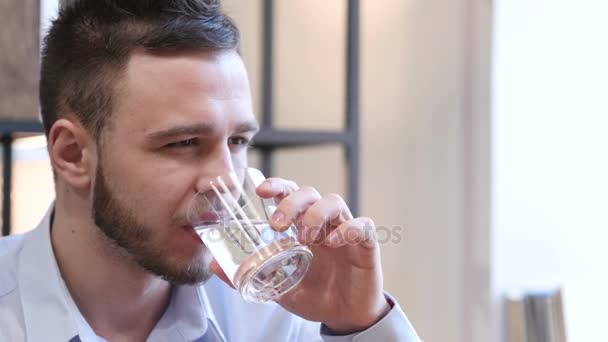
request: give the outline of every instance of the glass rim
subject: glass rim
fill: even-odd
[[[190,200],[187,210],[186,216],[188,223],[200,229],[212,228],[213,225],[233,219],[234,212],[241,210],[249,205],[251,201],[245,191],[246,173],[250,166],[234,168],[226,173],[214,176],[202,187],[198,190]],[[206,211],[201,213],[193,214],[192,211],[200,201],[206,201]],[[230,205],[226,202],[221,194],[230,194],[238,205]],[[220,201],[215,203],[209,198],[212,197]],[[221,193],[216,189],[220,187],[224,188]],[[193,219],[192,215],[200,216],[198,219]],[[245,203],[240,203],[243,198],[247,198]],[[230,188],[224,183],[228,180]],[[221,186],[216,185],[223,183]]]

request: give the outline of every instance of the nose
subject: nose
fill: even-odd
[[[218,179],[221,179],[226,187],[231,191],[235,188],[236,184],[234,184],[238,179],[241,172],[245,167],[242,163],[235,161],[232,153],[227,145],[219,146],[218,147],[215,152],[206,159],[201,166],[201,170],[195,188],[195,192],[200,192],[204,190],[208,190],[210,183],[213,182],[219,185]]]

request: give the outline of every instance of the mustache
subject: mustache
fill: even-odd
[[[178,227],[190,225],[190,223],[185,214],[179,214],[179,215],[172,217],[170,221],[170,225],[173,226],[180,226]]]

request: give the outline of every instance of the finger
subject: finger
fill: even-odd
[[[299,189],[298,185],[294,181],[282,179],[282,178],[273,177],[267,179],[259,185],[255,192],[262,198],[275,198],[279,202],[283,199]]]
[[[292,193],[281,201],[278,205],[276,210],[272,216],[271,220],[271,224],[274,229],[278,231],[284,231],[294,222],[298,219],[300,215],[321,198],[321,197],[317,190],[311,187],[304,187]]]
[[[214,258],[213,260],[210,267],[212,272],[228,285],[234,289],[235,287],[230,280],[221,267]]]
[[[298,236],[303,243],[309,244],[315,242],[322,232],[329,234],[327,230],[336,227],[345,222],[353,219],[351,212],[342,197],[336,194],[328,194],[315,203],[302,215],[300,228],[298,232]]]
[[[347,221],[343,223],[331,232],[326,238],[324,242],[327,246],[334,248],[340,247],[346,245],[360,245],[369,248],[373,248],[377,246],[377,235],[374,222],[369,217],[358,217],[358,218]]]

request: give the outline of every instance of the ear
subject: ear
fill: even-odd
[[[94,140],[86,129],[75,119],[63,118],[56,121],[50,129],[48,141],[48,148],[49,154],[53,168],[57,175],[68,184],[74,187],[83,189],[90,187],[96,160],[96,147]]]

